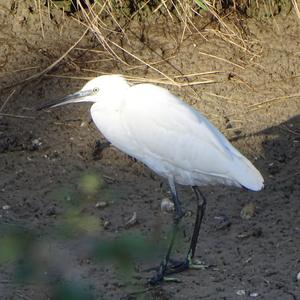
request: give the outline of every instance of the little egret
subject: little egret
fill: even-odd
[[[231,145],[227,139],[200,113],[164,88],[151,84],[144,84],[130,85],[121,75],[102,75],[86,83],[80,91],[44,105],[38,109],[43,109],[78,102],[92,102],[91,111],[92,118],[98,129],[111,144],[120,150],[142,162],[159,175],[168,181],[174,206],[174,219],[171,240],[165,257],[161,263],[155,276],[149,280],[152,285],[164,280],[165,275],[183,271],[188,268],[197,267],[197,262],[194,258],[199,232],[206,206],[206,200],[198,187],[205,185],[223,184],[241,187],[254,191],[262,190],[264,183],[263,177],[250,161]],[[176,184],[191,186],[196,195],[197,203],[196,219],[188,253],[184,261],[175,263],[171,261],[170,256],[179,222],[183,215],[181,204],[176,191]]]

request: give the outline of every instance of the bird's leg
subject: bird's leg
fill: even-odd
[[[161,263],[158,270],[156,275],[152,277],[149,281],[149,283],[153,285],[158,283],[164,280],[164,276],[166,272],[167,266],[170,259],[170,255],[173,247],[178,228],[179,223],[184,214],[181,207],[181,204],[177,195],[176,187],[174,181],[169,181],[172,199],[174,203],[175,209],[173,219],[173,225],[171,238],[169,246],[166,255],[164,259]]]
[[[196,248],[200,229],[201,228],[201,224],[204,216],[206,205],[206,198],[196,186],[192,186],[195,193],[197,202],[197,209],[195,223],[193,232],[189,249],[187,255],[186,259],[182,262],[173,262],[171,266],[168,267],[165,273],[167,274],[171,274],[181,272],[189,268],[193,268],[198,269],[205,267],[200,261],[196,261],[194,258]]]
[[[188,249],[187,259],[190,267],[195,267],[200,264],[196,260],[195,262],[194,257],[196,248],[200,229],[205,212],[206,206],[206,199],[202,192],[201,192],[197,186],[193,186],[193,189],[195,193],[197,201],[197,210],[195,223],[192,237],[189,250]]]

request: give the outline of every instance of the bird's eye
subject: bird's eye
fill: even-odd
[[[97,87],[93,88],[93,92],[96,93],[100,92],[99,91],[99,89],[100,88]]]

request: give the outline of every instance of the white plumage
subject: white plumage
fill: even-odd
[[[177,272],[192,266],[199,232],[204,213],[206,200],[204,196],[196,186],[215,184],[221,184],[241,186],[254,191],[262,190],[264,183],[263,177],[253,164],[229,143],[227,139],[200,113],[164,88],[150,84],[141,84],[130,86],[121,75],[104,75],[90,81],[78,92],[43,106],[42,108],[52,107],[74,102],[93,102],[91,109],[92,118],[98,129],[112,145],[131,156],[141,161],[155,172],[168,180],[175,207],[174,232],[166,258],[162,262],[156,276],[151,279],[151,283],[156,283],[163,280],[165,274]],[[169,258],[179,219],[183,216],[176,190],[176,183],[193,186],[198,202],[195,226],[191,243],[186,260],[182,263],[168,268]],[[199,201],[200,197],[204,198],[201,205]]]
[[[99,87],[99,95],[97,95],[91,108],[91,115],[97,127],[111,143],[122,151],[141,161],[158,174],[168,179],[173,178],[175,182],[184,185],[224,184],[242,186],[255,191],[260,190],[263,186],[263,179],[261,175],[248,159],[232,146],[222,134],[200,113],[165,89],[151,84],[141,84],[129,86],[122,77],[115,75],[98,77],[90,82],[85,88],[89,89],[95,86]]]

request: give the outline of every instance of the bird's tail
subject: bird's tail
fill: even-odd
[[[264,186],[264,180],[261,174],[256,168],[248,159],[243,156],[235,156],[235,161],[233,165],[232,175],[234,176],[235,180],[239,182],[239,184],[248,189],[253,191],[257,191],[261,190]]]

